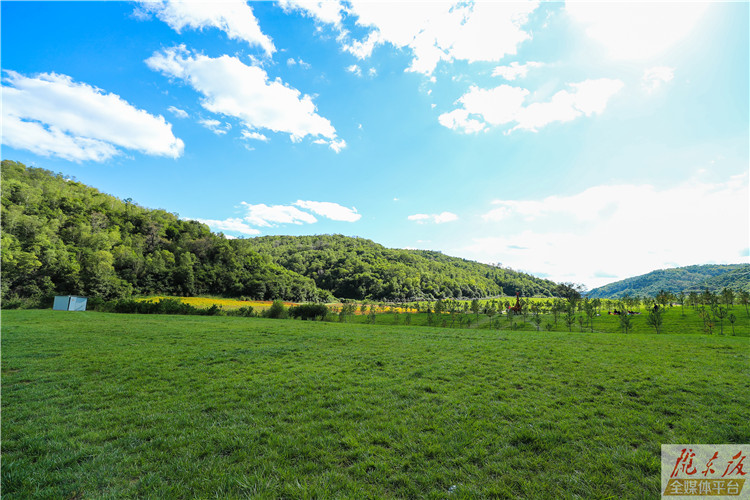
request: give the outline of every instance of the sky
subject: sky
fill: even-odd
[[[59,172],[111,195],[201,221],[230,239],[269,235],[341,234],[367,238],[391,248],[429,249],[592,288],[657,269],[696,264],[750,262],[749,6],[748,2],[402,2],[318,1],[242,2],[159,2],[0,2],[0,66],[2,70],[2,158]]]

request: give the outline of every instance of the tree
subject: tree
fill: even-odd
[[[731,325],[732,329],[732,333],[733,337],[735,335],[734,326],[735,323],[737,318],[736,317],[733,313],[730,313],[728,317],[728,319]]]
[[[620,326],[625,334],[629,332],[632,327],[632,320],[631,316],[626,312],[628,311],[623,311],[619,316],[619,320]]]
[[[721,306],[717,306],[714,312],[716,316],[720,321],[720,334],[723,335],[723,320],[728,317],[727,316],[727,309]]]
[[[572,332],[572,325],[576,322],[575,307],[575,303],[569,303],[565,309],[564,319],[569,329],[569,332]]]
[[[681,313],[682,316],[685,316],[684,310],[686,299],[685,293],[681,291],[676,297],[677,301],[680,305]]]
[[[750,304],[750,292],[749,292],[745,290],[741,290],[738,294],[739,302],[743,305],[745,306],[747,316],[750,317],[750,311],[748,311],[748,304]]]
[[[591,331],[593,334],[593,321],[596,314],[596,308],[594,302],[586,298],[583,303],[583,309],[585,314],[588,319],[588,322],[590,326]]]
[[[661,327],[663,322],[663,314],[664,308],[656,305],[649,311],[647,318],[647,324],[654,327],[658,335],[661,331]]]
[[[735,295],[733,291],[733,290],[730,289],[725,287],[722,291],[721,293],[722,299],[727,307],[727,308],[731,308],[734,302]]]
[[[471,311],[476,314],[477,320],[479,319],[480,304],[478,299],[473,299],[471,302]]]
[[[585,288],[582,284],[566,283],[560,283],[555,289],[555,294],[565,299],[570,303],[575,304],[581,299],[581,295]]]

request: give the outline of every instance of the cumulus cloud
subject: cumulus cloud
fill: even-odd
[[[566,1],[565,10],[573,21],[585,27],[586,34],[598,42],[607,50],[608,56],[626,60],[648,60],[664,52],[686,36],[701,19],[710,3],[704,2],[686,2],[677,4],[670,2],[610,2]]]
[[[620,80],[608,79],[598,79],[569,84],[569,88],[558,92],[545,102],[535,102],[524,106],[529,93],[527,89],[504,84],[492,89],[482,89],[474,86],[456,102],[463,107],[440,115],[439,122],[448,128],[466,133],[475,133],[483,130],[488,126],[515,125],[512,130],[521,129],[535,131],[553,122],[567,122],[582,116],[589,116],[602,113],[611,97],[625,85]]]
[[[510,81],[514,80],[517,78],[524,78],[530,69],[534,68],[543,67],[542,63],[530,61],[523,64],[513,61],[510,65],[496,67],[493,71],[492,76],[498,76]]]
[[[750,237],[748,210],[748,173],[720,183],[689,181],[669,188],[657,188],[651,185],[627,184],[595,186],[570,196],[552,196],[535,200],[497,200],[483,218],[492,228],[485,230],[490,236],[474,239],[471,244],[455,251],[465,257],[488,262],[503,262],[515,268],[548,275],[555,281],[582,281],[591,287],[662,268],[704,263],[734,263],[748,260],[748,255],[742,253]],[[712,237],[708,239],[701,228],[710,228]]]
[[[247,129],[266,129],[276,132],[288,133],[292,141],[298,142],[307,136],[322,137],[336,153],[346,146],[345,141],[337,137],[336,131],[329,120],[319,115],[311,97],[285,84],[278,79],[271,81],[261,67],[245,65],[236,57],[226,55],[216,58],[190,52],[183,45],[166,49],[151,56],[146,62],[149,67],[167,76],[180,79],[188,83],[203,96],[201,105],[210,112],[238,118]]]
[[[207,225],[214,231],[229,231],[249,235],[255,235],[260,234],[260,231],[251,227],[240,218],[229,218],[224,220],[202,219],[197,218],[195,219],[186,219],[189,220],[194,220]]]
[[[161,116],[155,116],[130,104],[117,95],[83,83],[76,82],[69,76],[52,73],[44,73],[31,78],[12,71],[5,71],[2,88],[3,145],[24,149],[43,156],[54,156],[73,161],[104,161],[120,153],[120,148],[137,151],[150,155],[177,158],[183,153],[184,143],[173,135],[171,125]]]
[[[408,70],[430,75],[440,61],[464,60],[469,62],[482,61],[498,61],[508,55],[516,54],[519,45],[531,36],[522,29],[531,13],[537,8],[539,2],[408,2],[400,3],[352,1],[349,13],[357,18],[357,25],[371,28],[371,32],[362,40],[344,42],[343,46],[345,50],[361,58],[369,57],[374,47],[387,42],[397,48],[409,49],[414,56]]]
[[[357,76],[362,76],[362,72],[360,67],[356,64],[352,64],[346,68],[346,72],[347,71],[356,75]]]
[[[445,211],[439,214],[416,214],[408,216],[407,219],[411,221],[414,221],[420,224],[428,222],[439,224],[453,221],[458,220],[458,216],[456,214],[449,212]]]
[[[185,111],[181,109],[174,106],[170,106],[167,111],[169,111],[177,117],[180,118],[187,118],[189,114]]]
[[[660,66],[654,67],[645,70],[642,80],[642,84],[644,88],[648,93],[652,93],[662,86],[662,85],[670,82],[674,77],[674,68],[663,66]]]
[[[338,0],[279,0],[279,5],[287,12],[294,10],[301,11],[306,15],[313,18],[322,23],[338,25],[341,24],[343,7]]]
[[[149,0],[140,2],[141,9],[153,13],[162,21],[179,33],[186,28],[198,29],[215,28],[225,32],[230,39],[242,40],[253,46],[259,46],[269,57],[275,52],[275,48],[270,38],[263,34],[250,6],[243,0],[224,0],[217,2],[208,2],[197,0]]]
[[[336,221],[355,222],[361,218],[361,214],[358,214],[356,208],[350,208],[331,202],[322,202],[298,200],[294,205],[301,208],[309,210],[316,214]]]

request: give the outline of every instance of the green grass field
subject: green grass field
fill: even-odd
[[[747,409],[750,401],[750,342],[743,336],[504,331],[353,324],[227,317],[159,316],[19,310],[2,312],[2,498],[82,498],[123,497],[190,498],[658,498],[661,443],[750,443]]]

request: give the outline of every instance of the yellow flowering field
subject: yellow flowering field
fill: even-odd
[[[199,297],[154,296],[136,300],[144,301],[158,301],[164,299],[175,299],[194,307],[203,309],[208,308],[214,305],[218,306],[225,310],[234,310],[250,306],[256,311],[268,309],[271,305],[273,301],[247,301],[225,298]],[[297,303],[288,302],[283,302],[287,307],[295,305]]]

